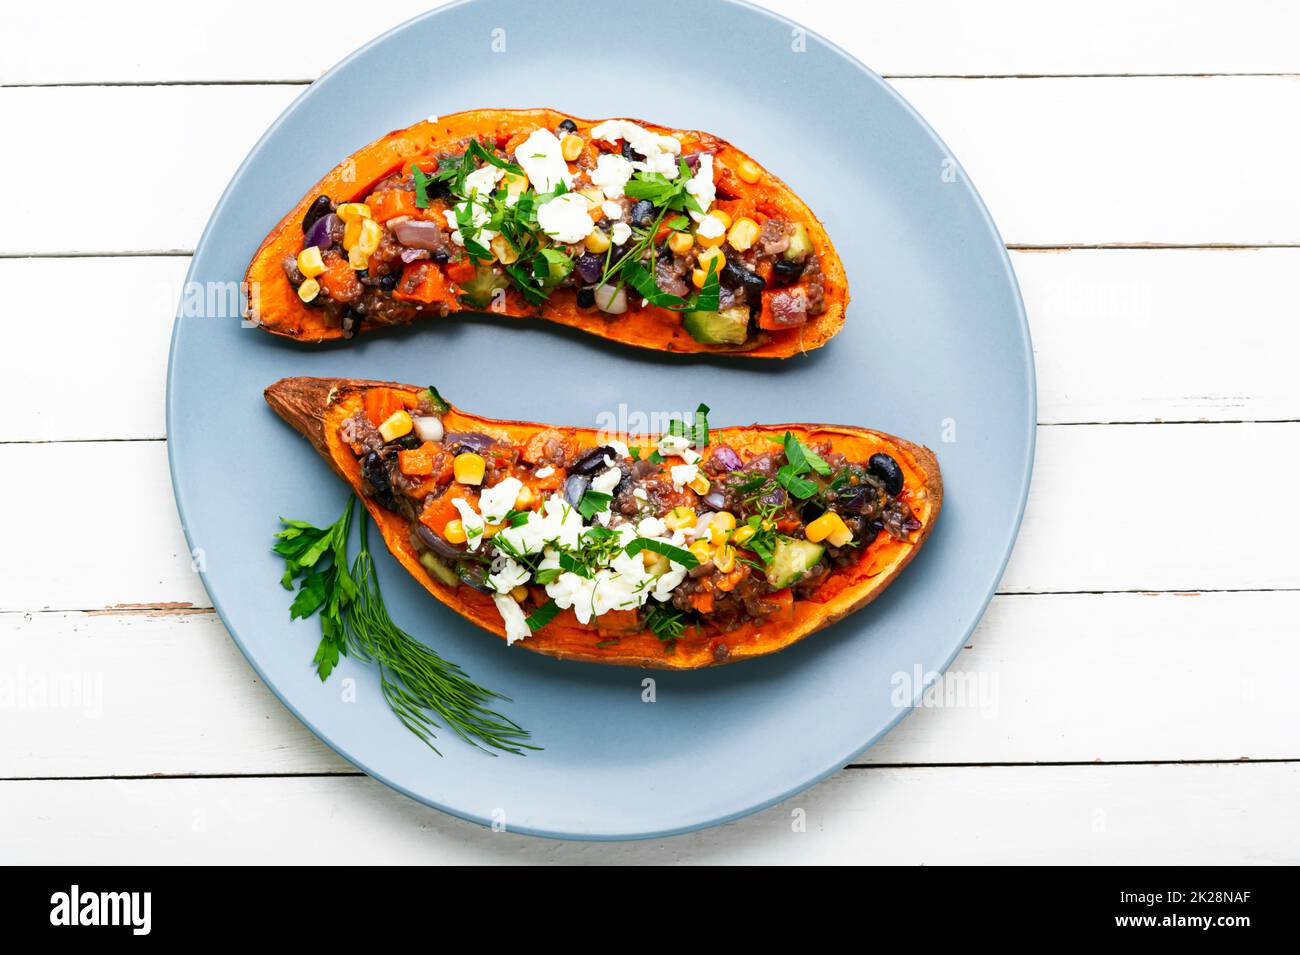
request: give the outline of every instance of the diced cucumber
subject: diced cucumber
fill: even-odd
[[[698,342],[709,344],[743,344],[748,337],[749,307],[741,305],[718,311],[692,311],[685,314],[683,324],[688,333]]]
[[[767,570],[767,579],[772,586],[781,589],[791,586],[800,580],[821,558],[825,550],[824,545],[783,536],[777,538],[774,549],[773,559]]]
[[[787,248],[784,253],[785,259],[792,261],[803,261],[813,251],[811,240],[803,223],[796,223]]]
[[[487,309],[491,304],[496,290],[508,288],[510,284],[508,277],[503,274],[498,274],[489,266],[480,265],[474,278],[460,285],[462,302],[470,308],[479,309]]]
[[[427,551],[422,553],[419,558],[421,564],[431,575],[447,586],[455,587],[459,585],[460,581],[456,573],[446,563],[433,553]]]

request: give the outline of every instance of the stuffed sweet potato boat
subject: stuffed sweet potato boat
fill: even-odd
[[[849,297],[844,269],[824,229],[812,212],[785,184],[735,147],[706,132],[676,130],[627,119],[584,121],[549,109],[469,111],[430,120],[389,134],[354,153],[315,185],[262,242],[247,271],[251,318],[271,333],[309,342],[352,337],[355,332],[463,311],[538,317],[631,345],[672,352],[732,352],[761,357],[787,357],[824,345],[842,326]]]
[[[659,436],[613,438],[593,430],[479,418],[447,404],[434,389],[376,381],[330,378],[288,378],[265,389],[271,408],[306,437],[362,499],[395,557],[438,599],[469,620],[528,649],[564,659],[689,670],[774,652],[866,605],[910,562],[933,528],[944,496],[937,460],[927,448],[879,432],[848,426],[800,424],[709,429],[703,405],[692,423],[677,422]]]

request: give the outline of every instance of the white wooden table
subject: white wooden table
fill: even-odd
[[[162,403],[169,325],[190,252],[217,196],[246,150],[303,86],[366,37],[347,33],[349,0],[291,4],[233,0],[220,4],[6,4],[0,20],[6,48],[0,66],[0,180],[6,187],[0,242],[5,334],[0,350],[0,470],[7,499],[0,562],[0,862],[322,861],[430,862],[1300,862],[1300,699],[1292,679],[1300,669],[1300,169],[1300,7],[1288,2],[1205,0],[774,2],[887,76],[945,138],[982,192],[1011,249],[1032,324],[1039,379],[1039,452],[1027,516],[999,595],[954,668],[983,688],[982,705],[920,709],[856,764],[810,792],[733,825],[655,843],[567,844],[488,832],[417,805],[350,769],[285,711],[237,653],[192,571],[170,495]],[[366,36],[420,12],[421,0],[396,0],[366,8]],[[97,292],[95,310],[48,304],[64,288]]]

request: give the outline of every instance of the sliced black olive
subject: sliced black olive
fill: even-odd
[[[567,133],[577,133],[577,128],[576,123],[571,119],[565,117],[558,125],[557,130]]]
[[[370,451],[363,460],[361,468],[363,476],[372,489],[372,496],[386,507],[392,507],[395,502],[393,498],[390,478],[383,456],[377,451]]]
[[[584,453],[568,466],[569,474],[590,475],[606,469],[605,459],[608,455],[611,459],[615,453],[610,446],[599,446]]]
[[[565,501],[574,508],[578,506],[590,485],[590,478],[582,475],[570,474],[566,480],[564,488]]]
[[[868,472],[881,479],[887,492],[892,495],[897,495],[902,491],[904,483],[903,473],[897,462],[890,456],[884,453],[876,453],[868,460]]]
[[[312,203],[305,215],[302,224],[302,230],[304,234],[322,217],[332,212],[334,208],[333,203],[327,195],[320,195]]]
[[[654,217],[654,205],[647,199],[643,199],[636,202],[630,209],[629,216],[632,225],[641,226],[649,224]]]
[[[776,285],[787,285],[797,281],[801,276],[804,269],[804,263],[791,261],[779,257],[774,264],[773,275]]]
[[[595,306],[594,289],[589,287],[583,287],[578,290],[576,298],[578,307],[583,308],[591,308]]]

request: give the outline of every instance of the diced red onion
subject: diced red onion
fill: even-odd
[[[725,446],[716,446],[713,450],[710,459],[711,462],[716,462],[721,466],[729,470],[739,470],[742,466],[742,461],[734,450],[724,445]]]
[[[424,249],[408,248],[404,247],[399,254],[401,261],[406,264],[409,264],[416,261],[426,260],[430,258],[430,252]]]
[[[570,506],[577,507],[590,485],[590,478],[577,474],[568,476],[565,485],[565,499]]]
[[[597,308],[609,314],[624,314],[628,308],[626,293],[624,289],[606,284],[598,287],[594,290],[594,297]]]
[[[444,247],[446,242],[441,229],[435,221],[406,218],[388,224],[398,242],[408,247],[433,251]]]
[[[422,523],[416,522],[414,526],[421,541],[432,551],[443,558],[458,559],[465,555]]]
[[[726,503],[725,495],[722,491],[716,490],[711,490],[700,499],[702,504],[715,511],[720,511],[725,509]]]
[[[315,246],[324,250],[329,248],[332,244],[332,236],[334,225],[339,219],[334,213],[329,213],[316,220],[308,230],[304,239],[304,247]]]
[[[494,439],[485,434],[474,432],[446,432],[443,439],[445,445],[450,448],[463,448],[479,452],[491,447],[496,443]]]
[[[589,253],[579,256],[575,263],[574,271],[582,281],[589,284],[597,281],[603,272],[604,264],[604,257]]]

